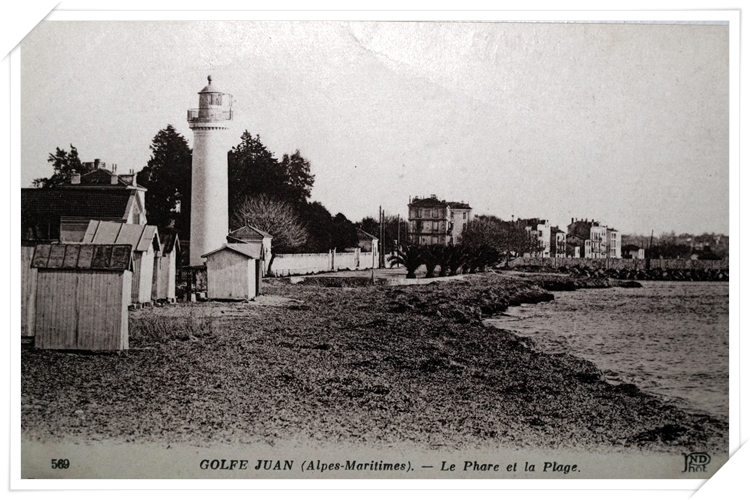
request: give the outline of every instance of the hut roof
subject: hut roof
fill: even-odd
[[[40,244],[36,246],[31,266],[35,268],[48,269],[57,269],[104,270],[115,271],[132,270],[132,245],[124,244],[102,245],[74,243],[76,244]]]
[[[167,228],[162,230],[162,233],[160,238],[162,246],[162,252],[166,254],[170,253],[176,249],[179,252],[181,248],[180,242],[178,236],[177,230],[173,228]]]
[[[202,255],[203,258],[219,252],[227,250],[236,252],[244,256],[257,260],[261,259],[260,246],[255,244],[235,243],[227,243],[220,248]]]
[[[156,226],[142,225],[103,221],[91,220],[83,239],[83,243],[106,244],[128,244],[133,247],[133,251],[142,252],[147,251],[151,244],[155,250],[160,250],[161,247]]]
[[[229,233],[226,238],[230,242],[234,242],[261,241],[265,238],[273,238],[272,235],[253,226],[246,225]]]
[[[377,240],[378,238],[371,234],[361,229],[357,229],[357,233],[359,240]]]

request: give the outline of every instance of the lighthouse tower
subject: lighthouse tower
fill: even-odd
[[[225,243],[229,227],[228,204],[228,172],[226,135],[225,131],[229,129],[232,119],[232,95],[220,92],[212,83],[212,78],[208,75],[208,85],[199,92],[199,109],[189,109],[187,119],[194,136],[192,160],[192,194],[191,203],[190,266],[203,266],[202,255],[219,248]]]

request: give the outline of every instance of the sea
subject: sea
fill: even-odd
[[[643,390],[690,412],[709,414],[718,418],[728,419],[729,297],[729,282],[644,281],[641,288],[586,289],[569,292],[554,292],[555,299],[550,302],[509,308],[504,315],[488,319],[487,323],[499,328],[513,331],[520,336],[531,338],[538,349],[551,353],[568,353],[591,361],[600,368],[611,383],[633,383]]]

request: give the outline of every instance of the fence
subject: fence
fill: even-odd
[[[269,274],[275,276],[282,276],[301,275],[344,270],[353,270],[370,269],[377,266],[373,252],[363,252],[358,249],[353,252],[347,252],[339,253],[334,250],[327,253],[307,254],[276,254]]]
[[[37,269],[31,267],[31,264],[34,252],[34,246],[21,246],[21,252],[22,264],[21,271],[21,331],[22,336],[34,336],[35,303],[37,280]]]
[[[593,269],[638,270],[646,269],[647,261],[640,259],[618,259],[554,258],[525,257],[514,259],[509,263],[510,267],[527,266],[554,267],[552,268],[580,266]],[[660,259],[650,259],[650,269],[664,269],[683,270],[687,269],[704,270],[725,270],[729,268],[729,259],[715,260]]]

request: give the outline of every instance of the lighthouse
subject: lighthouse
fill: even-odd
[[[199,93],[199,108],[189,109],[187,119],[194,136],[192,160],[192,179],[190,251],[190,266],[203,266],[202,255],[217,249],[225,243],[229,227],[228,204],[228,171],[226,133],[232,121],[232,95],[220,92],[212,83],[212,77],[208,76],[208,84]]]

